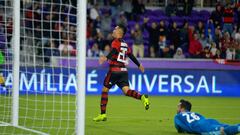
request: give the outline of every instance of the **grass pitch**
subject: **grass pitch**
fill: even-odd
[[[150,96],[151,105],[148,111],[144,110],[143,104],[139,101],[129,97],[123,96],[114,96],[110,95],[107,110],[108,121],[104,122],[96,122],[92,121],[92,118],[98,115],[100,111],[99,106],[100,96],[86,96],[86,127],[85,134],[88,135],[177,135],[173,122],[173,119],[176,112],[176,106],[179,100],[183,98],[191,101],[193,105],[192,111],[198,112],[208,118],[214,118],[224,123],[235,124],[240,123],[240,99],[238,98],[203,97],[176,97],[154,96]],[[33,129],[54,135],[59,134],[74,134],[75,122],[75,96],[44,96],[38,95],[36,96],[33,95],[29,96],[20,96],[20,114],[19,123],[25,127]],[[10,122],[11,97],[0,95],[0,121]],[[35,134],[32,132],[9,126],[0,126],[0,134]]]

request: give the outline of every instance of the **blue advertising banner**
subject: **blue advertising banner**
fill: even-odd
[[[236,71],[230,71],[202,70],[164,69],[147,69],[143,75],[138,69],[129,69],[129,76],[130,88],[150,95],[156,95],[183,96],[225,96],[240,97],[240,72],[235,70]],[[32,94],[36,93],[41,94],[75,94],[77,85],[76,84],[76,73],[75,69],[57,68],[21,68],[20,81],[20,94]],[[86,83],[87,94],[100,94],[104,78],[107,72],[107,69],[99,68],[87,68],[87,72]],[[7,71],[3,73],[6,79],[5,85],[8,87],[11,87],[13,82],[12,73]],[[110,90],[110,94],[116,94],[114,95],[122,94],[122,91],[116,86]],[[0,89],[0,93],[5,93],[7,90],[1,87]]]

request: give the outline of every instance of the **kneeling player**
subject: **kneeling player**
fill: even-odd
[[[116,26],[113,32],[113,37],[115,38],[112,43],[112,49],[110,53],[105,57],[105,56],[100,57],[99,62],[100,60],[100,65],[101,64],[108,60],[109,64],[109,71],[104,81],[104,86],[102,90],[101,100],[100,104],[101,114],[94,118],[93,120],[98,122],[99,121],[106,121],[107,119],[106,113],[106,109],[108,101],[108,93],[111,88],[115,85],[116,85],[121,88],[125,95],[142,101],[146,110],[148,110],[150,104],[147,95],[141,95],[138,91],[129,89],[128,74],[126,64],[127,63],[126,58],[129,57],[138,67],[143,73],[144,71],[144,67],[143,67],[132,53],[130,48],[127,43],[123,40],[123,38],[126,32],[126,28],[123,26]]]
[[[185,100],[180,100],[180,102],[178,105],[177,115],[176,115],[174,119],[175,127],[179,133],[189,133],[193,134],[212,135],[234,135],[238,133],[240,133],[240,124],[236,125],[231,125],[223,124],[213,119],[207,119],[203,116],[199,114],[194,112],[190,112],[191,110],[191,106],[192,106],[190,102]]]

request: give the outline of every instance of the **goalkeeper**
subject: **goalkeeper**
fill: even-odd
[[[145,109],[148,110],[150,102],[149,104],[148,96],[146,95],[141,95],[138,91],[129,89],[129,85],[128,78],[128,74],[126,66],[125,66],[127,62],[126,58],[129,57],[138,67],[143,73],[144,71],[144,67],[143,67],[132,53],[130,48],[127,44],[123,39],[124,36],[126,32],[126,28],[125,27],[120,25],[120,26],[115,27],[113,31],[113,37],[115,38],[112,43],[112,49],[110,53],[106,56],[102,56],[99,60],[101,64],[108,60],[109,64],[109,71],[104,81],[104,86],[102,90],[101,101],[100,106],[101,110],[101,114],[94,118],[93,120],[96,121],[107,121],[106,110],[108,99],[108,92],[115,84],[122,89],[122,90],[126,96],[132,97],[143,102]]]
[[[223,124],[214,119],[207,119],[203,116],[197,113],[193,112],[191,112],[191,106],[192,106],[190,102],[185,100],[180,100],[180,104],[179,102],[178,107],[177,113],[178,112],[174,119],[175,127],[179,133],[202,134],[200,135],[234,135],[240,133],[240,124],[236,125],[233,125]]]

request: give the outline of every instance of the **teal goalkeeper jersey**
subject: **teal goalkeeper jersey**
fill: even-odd
[[[203,116],[197,113],[193,112],[183,112],[185,113],[180,113],[175,116],[174,120],[175,126],[179,133],[180,132],[191,133],[196,134],[200,134],[208,132],[217,131],[219,131],[222,126],[224,126],[224,125],[213,119],[207,119]]]

